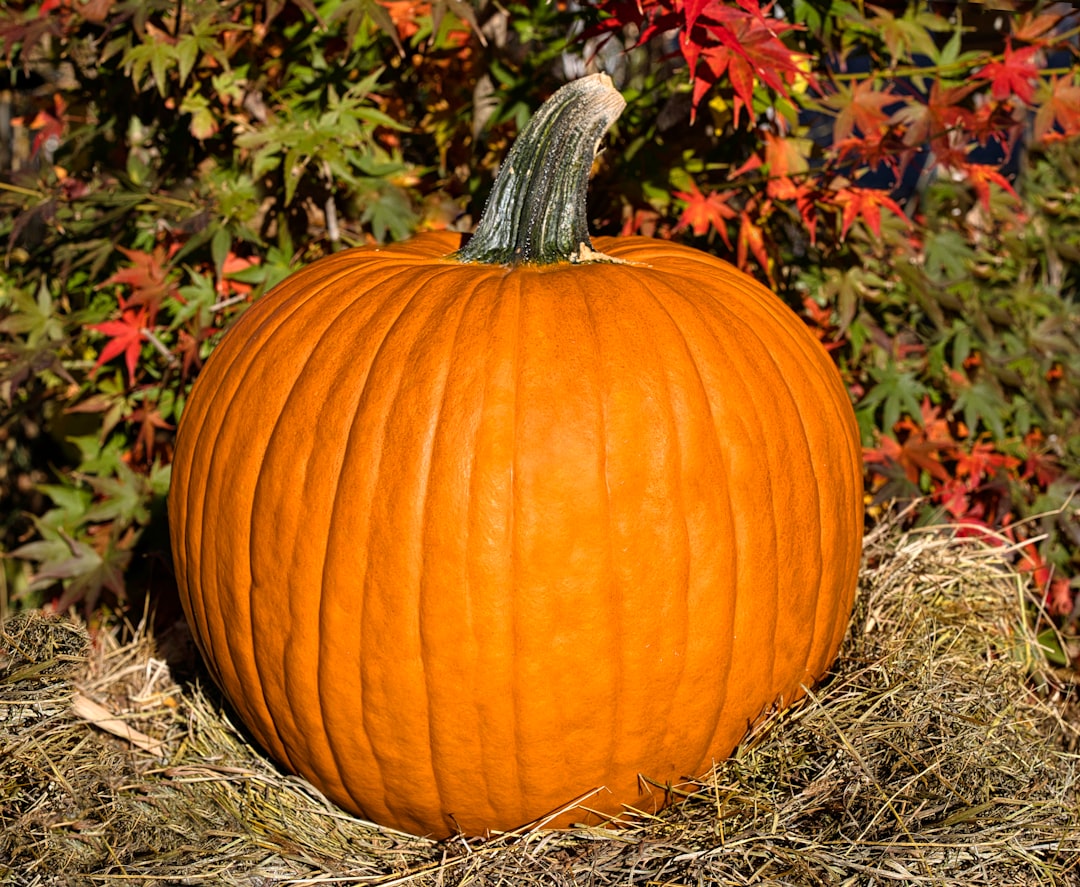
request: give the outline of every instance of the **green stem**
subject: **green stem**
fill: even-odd
[[[517,139],[503,163],[474,235],[453,257],[459,261],[492,264],[544,264],[605,260],[602,255],[592,250],[586,214],[586,192],[591,167],[603,135],[625,107],[625,102],[605,73],[582,78],[562,87],[541,106]]]

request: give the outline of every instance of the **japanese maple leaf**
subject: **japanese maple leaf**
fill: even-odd
[[[53,94],[53,108],[49,110],[40,110],[27,126],[35,134],[32,146],[32,153],[35,157],[44,146],[48,150],[55,150],[63,136],[66,128],[66,103],[60,93]]]
[[[890,121],[890,115],[884,112],[886,107],[897,104],[902,99],[891,92],[891,87],[875,91],[873,77],[858,82],[849,87],[842,85],[838,88],[838,92],[825,100],[825,105],[839,112],[834,123],[833,137],[835,142],[840,142],[850,137],[857,128],[865,137],[874,134]]]
[[[899,463],[904,468],[906,477],[914,484],[918,484],[920,475],[924,471],[931,477],[940,483],[949,482],[949,472],[941,460],[943,454],[948,455],[952,448],[952,441],[944,442],[933,438],[921,432],[910,434],[900,447]]]
[[[178,340],[175,352],[181,359],[181,377],[186,380],[193,372],[202,366],[201,344],[206,335],[206,331],[199,331],[198,335],[193,335],[183,328],[178,331]]]
[[[1021,476],[1023,480],[1033,479],[1043,488],[1047,487],[1061,476],[1062,468],[1055,454],[1047,451],[1044,437],[1040,430],[1036,429],[1027,434],[1024,439],[1024,445],[1027,450],[1027,454]]]
[[[221,296],[226,297],[232,295],[245,295],[251,292],[254,286],[231,278],[230,275],[241,273],[259,264],[256,259],[241,257],[229,251],[222,265],[220,277],[215,286],[216,292]]]
[[[803,222],[804,228],[812,245],[816,244],[816,232],[818,217],[818,202],[821,197],[821,192],[819,188],[808,182],[804,182],[796,187],[794,198],[797,211]]]
[[[1020,558],[1016,568],[1020,572],[1031,572],[1035,583],[1040,590],[1046,590],[1049,586],[1053,577],[1053,566],[1046,561],[1042,554],[1038,549],[1033,539],[1024,543],[1020,550]]]
[[[121,319],[89,325],[89,328],[108,336],[110,340],[102,350],[94,366],[95,372],[108,361],[123,354],[131,385],[135,383],[135,370],[145,333],[148,317],[148,309],[142,305],[137,311],[131,308],[120,298]]]
[[[767,16],[757,0],[737,0],[738,7],[714,0],[708,4],[696,3],[687,11],[695,21],[694,27],[687,27],[680,39],[680,47],[694,78],[692,105],[695,109],[707,90],[726,73],[735,93],[734,116],[737,125],[741,106],[751,110],[755,85],[758,80],[783,95],[787,96],[787,85],[808,77],[802,64],[807,57],[788,48],[778,35],[797,27],[789,22]]]
[[[917,149],[904,143],[899,127],[886,127],[866,136],[852,136],[834,144],[833,149],[838,160],[843,163],[864,164],[872,170],[883,166],[894,174],[897,180],[901,178],[905,168],[915,154]]]
[[[888,209],[909,224],[911,224],[903,210],[889,195],[887,191],[872,188],[852,187],[837,190],[831,199],[842,209],[842,221],[841,240],[845,237],[853,223],[860,218],[877,237],[881,237],[881,208]]]
[[[685,28],[688,33],[693,29],[702,13],[711,6],[718,5],[715,0],[686,0],[683,4],[683,12],[685,20]]]
[[[942,505],[954,519],[964,519],[970,515],[971,503],[969,499],[970,489],[966,483],[958,479],[950,478],[939,485],[934,492],[934,499]]]
[[[1021,17],[1012,17],[1012,36],[1025,42],[1035,42],[1042,39],[1059,24],[1064,17],[1071,15],[1075,12],[1075,7],[1072,3],[1058,2],[1047,7],[1034,11],[1025,12]]]
[[[673,192],[674,196],[686,202],[686,207],[681,214],[676,230],[690,228],[696,236],[703,236],[711,227],[719,233],[730,251],[732,247],[727,230],[726,220],[735,218],[737,213],[726,204],[734,192],[713,191],[706,195],[700,191],[695,183],[691,181],[690,192],[677,191]]]
[[[1035,115],[1034,128],[1034,136],[1037,141],[1047,141],[1067,138],[1080,134],[1080,87],[1075,84],[1071,75],[1054,78],[1049,84],[1047,97],[1040,105]],[[1056,125],[1061,133],[1052,131]]]
[[[660,219],[659,213],[650,209],[636,208],[631,212],[627,213],[619,235],[624,237],[634,235],[654,236]]]
[[[740,222],[737,245],[737,263],[739,267],[745,269],[747,265],[748,254],[752,254],[758,263],[765,271],[770,283],[774,283],[761,226],[755,223],[749,209],[743,211],[739,214]],[[766,217],[768,209],[768,203],[760,212],[759,217]]]
[[[1011,155],[1013,146],[1022,134],[1025,124],[1026,115],[1017,113],[1019,109],[1014,104],[1012,100],[983,102],[971,117],[969,123],[969,133],[976,138],[980,145],[985,145],[991,141],[997,142],[1003,149],[1006,156]]]
[[[1018,458],[999,452],[991,441],[979,441],[974,444],[969,452],[957,452],[955,472],[957,477],[969,477],[971,487],[978,486],[985,478],[994,476],[1000,471],[1012,471],[1022,464]]]
[[[993,98],[1002,100],[1015,96],[1030,106],[1034,97],[1035,85],[1039,72],[1035,59],[1040,47],[1029,46],[1015,51],[1008,41],[1001,60],[991,62],[977,71],[974,76],[980,79],[990,81]]]
[[[172,430],[174,426],[165,421],[161,415],[157,406],[151,406],[143,405],[134,410],[129,418],[130,423],[139,423],[139,431],[137,436],[133,454],[134,458],[147,463],[151,460],[156,449],[158,430]]]
[[[1068,578],[1061,576],[1052,580],[1046,594],[1047,608],[1052,615],[1061,616],[1067,616],[1072,613],[1075,607],[1074,599],[1076,595]]]
[[[999,169],[992,165],[966,162],[950,163],[951,168],[966,178],[974,190],[984,208],[989,212],[990,206],[990,185],[994,184],[1003,189],[1015,199],[1019,200],[1017,193]]]
[[[769,170],[769,180],[767,184],[767,192],[770,197],[786,200],[796,198],[799,188],[792,179],[792,175],[799,176],[807,172],[809,168],[810,141],[804,139],[786,138],[770,132],[766,132],[764,154]]]
[[[103,285],[118,284],[131,286],[133,291],[128,302],[131,306],[142,305],[146,306],[150,317],[155,317],[162,300],[176,289],[176,283],[169,279],[166,264],[167,255],[164,247],[159,246],[149,253],[117,247],[132,262],[129,267],[118,270],[105,281]]]
[[[956,86],[943,86],[940,80],[935,80],[932,84],[925,103],[909,99],[907,103],[893,114],[892,121],[904,126],[903,141],[907,146],[920,147],[928,143],[936,152],[936,146],[953,128],[964,128],[971,117],[971,111],[960,105],[980,84],[970,82]]]

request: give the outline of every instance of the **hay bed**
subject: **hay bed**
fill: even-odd
[[[32,613],[10,619],[0,635],[0,882],[14,885],[215,884],[252,886],[337,884],[446,885],[770,884],[775,885],[1080,885],[1080,765],[1076,700],[1047,669],[1021,619],[1024,584],[993,548],[938,533],[901,534],[885,528],[868,537],[858,611],[833,676],[802,705],[761,725],[736,754],[691,788],[685,802],[616,832],[587,829],[502,835],[488,840],[432,842],[372,826],[339,812],[302,781],[278,772],[231,724],[215,691],[197,677],[178,680],[166,660],[181,663],[195,655],[179,632],[153,639],[145,631],[99,630],[90,644],[85,626]]]

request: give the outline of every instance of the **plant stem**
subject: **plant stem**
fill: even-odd
[[[493,264],[543,264],[605,260],[592,249],[586,213],[586,194],[589,174],[602,137],[626,105],[607,74],[595,74],[564,85],[539,108],[520,135],[502,164],[474,236],[453,257],[460,261]]]

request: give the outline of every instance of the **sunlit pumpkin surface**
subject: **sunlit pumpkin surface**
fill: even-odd
[[[461,237],[442,232],[390,247],[345,251],[304,268],[248,310],[207,361],[181,419],[169,503],[174,556],[184,607],[212,672],[257,740],[283,765],[306,777],[340,806],[384,825],[437,836],[517,828],[597,789],[583,805],[606,816],[630,806],[653,810],[666,801],[661,785],[701,774],[731,750],[764,710],[792,700],[829,667],[852,608],[862,533],[860,447],[850,401],[826,353],[790,309],[746,275],[699,251],[645,238],[596,239],[595,249],[628,262],[540,267],[472,266],[445,259]],[[599,820],[578,808],[550,824]]]

